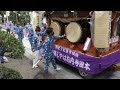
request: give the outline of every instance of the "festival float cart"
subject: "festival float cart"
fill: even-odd
[[[119,63],[120,61],[120,40],[119,36],[120,32],[120,25],[119,21],[120,21],[119,17],[120,15],[119,11],[111,12],[113,11],[73,11],[75,12],[67,11],[50,11],[45,13],[46,18],[48,26],[52,27],[54,31],[55,35],[56,35],[60,36],[65,34],[66,36],[66,38],[57,40],[53,43],[55,43],[53,53],[54,51],[55,58],[69,65],[78,69],[80,74],[83,78],[90,78],[91,75],[95,75],[100,73],[113,65]]]

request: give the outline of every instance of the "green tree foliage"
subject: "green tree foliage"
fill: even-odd
[[[15,12],[11,11],[10,12],[9,20],[12,21],[16,21],[20,22],[22,26],[23,26],[26,21],[30,21],[30,19],[29,12],[31,11],[13,11]]]
[[[23,79],[22,74],[21,76],[20,72],[14,70],[9,68],[3,67],[5,66],[0,65],[0,79]]]
[[[10,21],[16,21],[16,17],[17,19],[16,14],[16,13],[12,11],[10,11],[10,13],[9,17],[8,17]]]
[[[24,56],[25,50],[23,46],[21,44],[18,39],[17,39],[13,36],[12,35],[7,33],[3,31],[4,32],[0,32],[0,47],[4,47],[4,52],[10,52],[10,57],[14,58],[14,59],[18,58],[22,58]]]

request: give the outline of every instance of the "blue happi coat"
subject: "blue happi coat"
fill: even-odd
[[[53,52],[52,49],[53,51],[54,40],[56,40],[60,38],[59,36],[52,36],[51,38],[48,36],[47,36],[45,41],[43,45],[42,55],[44,56],[46,60],[51,60],[49,59],[54,58]]]
[[[29,25],[28,29],[29,35],[28,33],[28,38],[31,38],[34,34],[33,28],[32,25]]]
[[[29,35],[28,33],[28,38],[31,46],[32,48],[32,38],[34,35],[34,33],[33,28],[31,24],[27,25],[25,27],[28,31]]]
[[[26,26],[25,24],[25,29],[28,30],[28,29],[30,25],[31,24],[27,24]]]
[[[22,43],[23,45],[22,40],[24,38],[23,27],[21,26],[18,27],[16,26],[15,25],[14,29],[16,33],[18,36],[18,38],[21,44]]]
[[[29,34],[28,36],[30,39],[32,35],[33,37],[34,33],[33,28],[31,24],[27,24],[29,25],[25,25],[25,29],[28,30]]]
[[[32,47],[31,45],[32,49],[39,50],[41,49],[43,45],[42,36],[46,35],[46,31],[44,30],[42,30],[39,35],[38,37],[38,35],[34,35],[32,38]]]
[[[32,39],[32,49],[35,49],[35,51],[38,50],[40,50],[42,46],[42,42],[41,37],[42,36],[34,35]]]

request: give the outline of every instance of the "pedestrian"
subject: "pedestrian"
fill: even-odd
[[[46,75],[48,72],[48,67],[50,62],[51,62],[55,70],[59,70],[61,69],[57,67],[53,53],[53,52],[52,48],[53,50],[54,40],[55,40],[66,37],[64,36],[54,36],[54,34],[53,29],[48,27],[46,31],[47,36],[43,45],[42,56],[44,57],[45,61],[45,67],[44,70]]]
[[[15,32],[18,36],[18,38],[21,44],[23,45],[23,42],[22,41],[24,37],[23,28],[24,27],[20,26],[19,21],[14,28]]]
[[[7,33],[11,34],[10,33],[11,25],[9,21],[6,21],[6,29]]]
[[[44,43],[42,42],[42,36],[45,35],[45,31],[41,31],[41,30],[39,26],[36,26],[35,32],[37,33],[32,37],[33,39],[32,39],[32,50],[35,53],[33,54],[34,59],[33,59],[33,66],[32,66],[33,69],[34,67],[39,67],[37,65],[39,63],[39,61],[41,61],[42,60],[42,54],[41,53],[42,44]],[[40,32],[41,31],[41,32]]]
[[[29,24],[28,29],[28,39],[30,43],[31,47],[32,45],[32,38],[34,35],[34,33],[33,28],[31,24]]]

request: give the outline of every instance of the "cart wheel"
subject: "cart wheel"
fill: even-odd
[[[93,75],[86,72],[82,70],[78,69],[80,76],[85,79],[92,79],[93,77]]]

